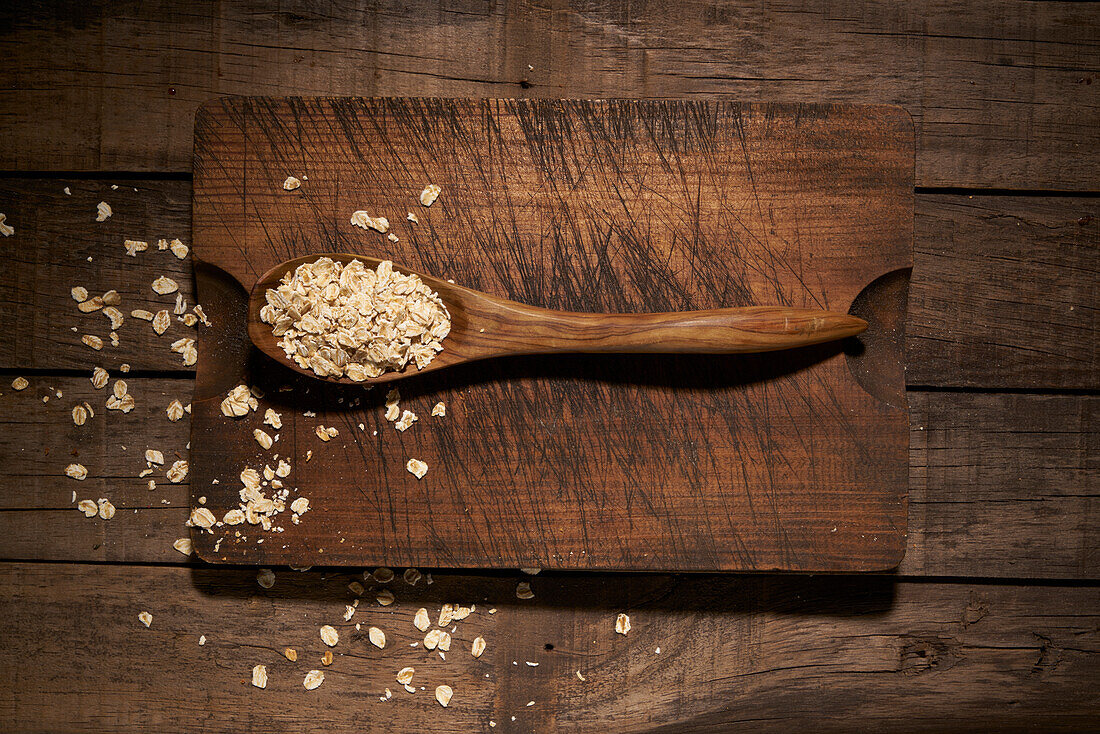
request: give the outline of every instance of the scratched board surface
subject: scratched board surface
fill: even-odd
[[[420,419],[403,434],[384,418],[384,390],[332,386],[294,375],[249,347],[244,320],[244,296],[259,275],[285,259],[320,251],[350,251],[383,258],[498,295],[549,308],[605,312],[645,312],[765,304],[848,310],[875,279],[911,265],[913,140],[910,118],[898,108],[682,101],[547,101],[323,98],[228,98],[205,105],[197,114],[194,189],[194,238],[198,295],[215,325],[201,334],[191,451],[193,502],[220,517],[239,504],[240,470],[289,460],[288,501],[306,496],[311,508],[295,521],[289,508],[274,518],[272,531],[247,523],[193,532],[196,549],[207,561],[593,569],[848,571],[890,569],[903,554],[908,476],[908,427],[899,368],[863,381],[888,388],[869,392],[856,378],[891,360],[868,358],[893,317],[874,322],[862,342],[751,356],[587,355],[498,359],[400,381],[401,405]],[[235,420],[218,409],[227,390],[243,382],[260,390],[259,411]],[[350,226],[350,214],[359,209],[387,217],[398,240]],[[283,416],[277,442],[267,452],[252,438],[269,406]],[[442,196],[428,209],[416,198],[429,181],[442,186]],[[404,468],[409,457],[426,461],[429,473],[419,481]],[[314,434],[317,425],[337,427],[339,435],[325,443]],[[303,180],[298,190],[282,189],[288,174]],[[429,416],[438,401],[446,404],[446,417]]]

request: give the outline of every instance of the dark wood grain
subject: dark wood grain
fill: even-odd
[[[949,392],[910,392],[909,523],[905,557],[898,571],[908,576],[952,576],[1081,579],[1097,579],[1100,532],[1091,520],[1091,506],[1097,501],[1098,397],[1083,395],[970,394]],[[70,400],[94,399],[85,378],[31,377],[31,386],[20,394],[0,389],[0,465],[7,469],[0,479],[0,558],[72,561],[185,562],[170,544],[184,533],[191,483],[168,484],[160,471],[154,493],[136,475],[145,446],[161,449],[168,458],[188,458],[189,422],[169,423],[162,418],[160,403],[192,393],[191,381],[153,378],[129,378],[130,392],[137,396],[138,408],[127,417],[115,412],[94,419],[82,429],[66,427]],[[114,520],[86,519],[71,503],[74,488],[80,498],[108,497],[120,509]],[[63,475],[64,466],[75,459],[89,467],[90,478],[79,483]],[[63,390],[65,402],[40,403],[47,387]]]
[[[1100,205],[1095,198],[1070,198],[929,195],[917,197],[914,271],[910,292],[910,316],[906,329],[908,356],[907,382],[912,385],[976,387],[1100,389]]]
[[[0,612],[18,634],[0,649],[5,681],[34,694],[0,698],[0,721],[16,731],[98,731],[134,728],[187,732],[226,728],[269,731],[411,731],[456,732],[495,731],[725,731],[748,727],[756,731],[878,729],[933,732],[951,729],[1086,730],[1100,712],[1093,682],[1100,673],[1097,617],[1100,589],[892,582],[884,578],[835,578],[625,575],[539,576],[531,580],[536,597],[524,603],[513,596],[517,578],[434,574],[434,585],[391,583],[398,602],[383,610],[367,595],[350,623],[340,620],[354,574],[277,572],[275,587],[265,591],[254,580],[256,570],[5,564],[0,567]],[[422,636],[411,624],[415,609],[450,602],[476,603],[476,613],[458,623],[447,660],[408,645]],[[320,666],[322,624],[333,624],[341,631],[332,666]],[[414,683],[428,687],[410,695],[396,685],[396,671],[407,664],[416,668]],[[326,682],[313,692],[302,690],[302,677],[310,668],[324,668]],[[451,684],[455,694],[447,710],[434,703],[431,690],[439,683]],[[267,664],[270,682],[263,692],[248,685],[254,664]],[[370,624],[387,633],[387,647],[379,651],[365,640]],[[615,615],[626,611],[633,627],[626,637],[614,633]],[[476,634],[487,639],[486,653],[476,661],[467,650]],[[299,651],[296,664],[281,657],[285,646]],[[154,617],[148,630],[136,618],[143,609]],[[379,701],[389,687],[394,698]]]
[[[1053,388],[1096,389],[1100,386],[1097,353],[1100,214],[1094,198],[916,194],[914,266],[905,332],[908,351],[906,379],[910,385],[1038,389]],[[183,232],[182,239],[190,244],[190,183],[181,181],[47,181],[19,178],[0,180],[9,222],[17,225],[17,236],[0,240],[11,267],[0,272],[0,308],[18,317],[0,338],[0,364],[12,368],[90,367],[97,356],[110,368],[126,360],[136,368],[192,371],[166,345],[191,331],[175,321],[164,337],[157,337],[146,324],[124,323],[120,347],[92,354],[67,327],[75,325],[105,326],[102,316],[85,317],[74,310],[67,284],[84,284],[95,292],[114,287],[145,309],[167,305],[147,287],[160,273],[176,279],[185,293],[194,293],[190,264],[159,254],[124,259],[101,272],[105,257],[118,258],[121,239],[133,233],[155,235]],[[133,185],[151,200],[136,207],[118,205],[111,221],[122,225],[122,232],[88,221],[98,197],[133,195]],[[71,236],[79,236],[86,245],[73,252]],[[42,221],[53,222],[40,236],[36,231]],[[66,184],[75,194],[71,198],[62,192]]]
[[[897,564],[904,546],[907,425],[903,406],[879,402],[858,384],[838,343],[771,355],[609,355],[495,360],[402,381],[407,405],[423,419],[404,435],[382,420],[381,393],[334,392],[297,381],[281,393],[288,372],[261,356],[233,361],[218,345],[248,341],[241,306],[210,311],[221,326],[203,332],[196,394],[191,468],[216,517],[237,506],[240,469],[265,459],[252,435],[268,405],[285,415],[277,451],[295,465],[290,485],[310,500],[311,513],[296,526],[281,518],[277,544],[228,526],[194,538],[206,560],[293,563],[384,563],[440,566],[653,569],[881,570]],[[238,98],[203,107],[197,122],[194,229],[197,259],[222,275],[197,282],[204,302],[244,293],[278,263],[320,251],[360,252],[535,307],[594,313],[655,313],[760,305],[843,311],[878,276],[910,265],[912,195],[910,119],[898,108],[713,104]],[[228,420],[218,408],[227,388],[250,379],[267,394],[256,419]],[[360,207],[389,217],[398,242],[353,227],[348,219]],[[445,191],[432,208],[418,207],[417,195],[430,180]],[[324,445],[313,432],[319,423],[340,428],[340,437]],[[432,467],[421,482],[403,469],[412,457]],[[308,175],[308,183],[290,193],[280,185],[288,173]],[[437,399],[451,407],[442,421],[427,417]],[[506,324],[482,320],[487,333],[504,333]],[[409,208],[417,208],[420,225],[403,221]],[[467,348],[459,322],[456,354]]]
[[[175,280],[190,309],[195,304],[190,256],[181,261],[168,250],[157,250],[157,240],[178,238],[190,247],[190,212],[186,182],[0,179],[0,200],[9,225],[16,227],[13,237],[0,237],[0,306],[7,325],[0,333],[0,368],[91,369],[96,365],[113,370],[126,363],[136,370],[192,370],[182,364],[182,357],[169,349],[172,342],[184,337],[195,338],[195,330],[177,321],[175,315],[168,330],[158,337],[149,322],[129,316],[133,309],[173,311],[176,295],[159,295],[150,288],[153,280],[162,275]],[[119,347],[112,347],[109,340],[110,322],[101,312],[81,313],[69,291],[80,285],[96,296],[114,288],[121,296],[124,321],[118,332]],[[126,239],[148,241],[150,249],[130,258],[123,244]],[[96,352],[80,341],[85,333],[103,338],[103,349]],[[97,204],[106,200],[114,214],[104,222],[96,222]]]
[[[246,2],[192,6],[162,0],[134,5],[100,2],[74,4],[22,3],[3,13],[5,63],[0,95],[10,136],[0,155],[0,169],[190,171],[193,115],[200,102],[226,94],[501,97],[683,97],[800,102],[834,101],[901,104],[913,115],[918,133],[916,182],[921,185],[1097,190],[1100,149],[1100,51],[1095,44],[1100,22],[1089,3],[1011,1],[897,3],[870,0],[847,5],[843,12],[828,4],[657,2],[607,5],[576,1],[545,6],[523,1],[482,5],[418,2],[383,7],[336,1],[321,8],[298,2],[273,11],[266,3]]]

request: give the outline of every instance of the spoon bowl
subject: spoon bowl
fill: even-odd
[[[344,377],[322,377],[296,364],[281,348],[271,326],[260,319],[260,310],[266,303],[266,291],[278,286],[285,274],[325,256],[344,265],[355,259],[374,270],[383,260],[351,253],[317,253],[281,262],[258,279],[251,290],[248,306],[248,333],[254,345],[268,356],[298,373],[335,383],[364,385],[381,384],[463,363],[500,356],[563,353],[755,353],[807,346],[856,335],[867,329],[866,321],[845,313],[774,306],[758,306],[679,312],[638,314],[608,314],[569,312],[535,307],[467,288],[394,263],[394,271],[416,275],[440,297],[451,316],[451,332],[442,342],[443,350],[422,370],[413,365],[360,381]]]

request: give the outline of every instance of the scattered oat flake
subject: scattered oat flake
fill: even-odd
[[[528,575],[536,575],[540,573],[541,569],[536,567],[524,567],[519,570]]]
[[[332,664],[334,657],[332,652],[329,650],[322,655],[321,661],[323,665],[328,666]]]
[[[165,276],[161,276],[152,281],[151,287],[153,291],[161,295],[167,295],[176,292],[178,289],[178,284],[173,280]]]
[[[189,517],[189,522],[191,526],[198,527],[205,529],[210,529],[216,522],[216,518],[210,510],[204,507],[193,509]]]
[[[407,220],[418,225],[419,221],[415,213],[411,212],[407,212]]]
[[[471,648],[471,653],[473,657],[480,658],[486,648],[486,642],[482,636],[478,636],[473,641]]]
[[[101,350],[103,346],[103,341],[100,337],[93,335],[85,335],[80,339],[85,345],[97,351]]]
[[[189,251],[189,247],[183,243],[178,239],[174,239],[170,245],[170,250],[177,258],[181,260],[185,259]]]
[[[404,667],[397,672],[396,680],[403,685],[408,686],[411,682],[415,671],[413,667]]]
[[[426,631],[431,625],[430,618],[426,609],[424,608],[419,608],[414,617],[413,623],[416,628],[422,632]]]
[[[395,243],[399,242],[399,238],[394,232],[389,232],[387,235],[387,239],[391,242]]]
[[[122,300],[120,295],[117,290],[111,289],[104,293],[101,298],[105,306],[120,306]]]
[[[113,212],[111,206],[104,201],[102,201],[97,204],[97,212],[96,221],[101,222],[105,221],[112,216]]]
[[[301,180],[293,176],[288,176],[283,183],[283,189],[289,191],[297,189],[301,186]]]
[[[76,286],[70,289],[71,297],[78,303],[80,303],[87,300],[89,295],[87,289],[81,286]]]
[[[299,516],[305,514],[310,508],[308,498],[300,497],[294,500],[291,504],[291,511]]]
[[[90,518],[96,516],[98,513],[98,506],[92,499],[83,499],[77,505],[77,509],[84,513],[86,517]]]
[[[184,413],[184,407],[178,399],[174,399],[166,408],[167,419],[172,422],[175,422],[183,418]]]
[[[326,427],[322,425],[318,425],[315,429],[315,433],[322,441],[327,442],[329,441],[339,433],[338,429],[334,427]]]
[[[394,427],[400,432],[403,432],[409,428],[412,424],[418,420],[418,416],[411,411],[405,410],[398,421],[396,422]]]
[[[409,459],[406,464],[407,471],[415,476],[418,480],[423,478],[426,474],[428,470],[428,465],[423,461],[416,459]]]
[[[152,615],[148,611],[143,611],[138,614],[138,617],[141,622],[146,628],[150,627],[153,619]]]
[[[102,298],[99,296],[95,296],[78,304],[78,310],[84,313],[91,313],[101,309],[104,305]]]
[[[193,552],[193,545],[192,540],[188,537],[180,537],[173,544],[173,548],[186,556],[190,556]]]
[[[163,335],[170,325],[170,313],[166,310],[159,310],[152,320],[152,329],[159,335]]]
[[[145,460],[151,464],[162,465],[164,462],[164,457],[162,452],[158,450],[149,449],[145,451]]]
[[[388,606],[393,604],[395,599],[394,594],[387,589],[381,589],[376,594],[376,601],[381,606]]]
[[[345,605],[345,612],[343,616],[344,621],[349,621],[355,615],[356,607],[352,605]]]
[[[155,318],[153,313],[143,309],[135,309],[130,312],[131,317],[142,320],[151,321]]]
[[[394,572],[389,567],[377,567],[371,574],[374,580],[380,583],[388,583],[394,579]]]
[[[65,474],[71,478],[81,481],[87,477],[87,469],[82,464],[74,463],[68,465],[65,470]]]
[[[421,574],[417,568],[407,568],[403,574],[403,578],[406,583],[410,585],[416,585],[421,578]]]
[[[273,570],[266,568],[261,568],[256,577],[257,582],[262,588],[267,589],[272,588],[275,582],[275,574]]]
[[[189,470],[189,463],[185,460],[176,460],[166,473],[166,477],[170,482],[178,484],[186,478]]]
[[[309,671],[306,675],[303,681],[303,685],[306,690],[313,690],[320,686],[324,681],[324,674],[322,671],[314,669]]]
[[[431,416],[436,417],[442,417],[446,415],[446,405],[442,402],[437,402],[433,407],[431,411]]]
[[[268,425],[277,430],[281,429],[282,426],[281,415],[272,409],[267,407],[263,420],[264,424]]]
[[[273,444],[272,437],[264,431],[260,429],[254,429],[253,433],[256,440],[263,449],[270,450]]]
[[[283,654],[287,660],[293,662],[297,661],[298,656],[296,650],[292,648],[285,648]]]
[[[320,635],[323,642],[330,647],[335,646],[339,640],[339,636],[337,630],[333,627],[329,625],[325,625],[320,628]]]
[[[94,388],[101,389],[106,386],[109,380],[109,373],[104,369],[100,367],[94,367],[92,378],[90,378]]]
[[[136,257],[137,252],[143,252],[148,250],[148,243],[145,241],[132,240],[128,239],[123,241],[127,256]]]
[[[265,665],[255,665],[252,669],[252,678],[251,682],[253,686],[261,689],[265,689],[267,685],[268,679],[267,669]]]
[[[450,686],[444,685],[440,685],[435,690],[435,697],[442,707],[448,707],[453,695],[453,692]]]
[[[371,643],[380,649],[384,649],[386,642],[386,638],[384,632],[378,628],[373,626],[368,629],[368,637]]]
[[[615,622],[615,630],[618,634],[625,635],[631,630],[631,624],[629,616],[624,613],[619,613]]]
[[[73,421],[76,426],[83,426],[89,417],[87,409],[81,405],[73,406],[72,413],[72,417]]]
[[[419,196],[420,203],[426,207],[430,207],[437,199],[441,192],[441,187],[435,184],[427,184]]]
[[[200,635],[198,642],[199,646],[204,646],[206,643],[206,636],[204,635]]]
[[[29,382],[23,377],[19,376],[14,379],[11,384],[12,388],[17,391],[21,391],[25,389],[29,386]]]
[[[529,582],[518,582],[516,590],[516,596],[520,599],[530,599],[534,597],[534,595]]]
[[[352,225],[365,229],[373,229],[381,233],[386,233],[389,228],[389,221],[384,217],[371,217],[367,211],[359,210],[353,213],[350,220]]]

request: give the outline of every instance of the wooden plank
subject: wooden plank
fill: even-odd
[[[182,337],[195,338],[195,330],[172,318],[172,324],[162,336],[157,336],[149,322],[129,316],[133,309],[173,311],[176,295],[159,295],[151,289],[152,280],[163,275],[176,281],[189,306],[195,305],[190,256],[180,261],[170,250],[158,251],[156,240],[177,238],[190,245],[189,186],[188,182],[0,179],[0,196],[8,224],[16,228],[14,236],[0,238],[0,256],[5,264],[0,270],[0,306],[8,326],[0,334],[0,368],[91,369],[96,365],[115,370],[125,362],[136,370],[187,370],[180,355],[170,351],[169,344]],[[69,291],[80,285],[96,296],[114,288],[121,296],[124,321],[118,331],[119,347],[110,346],[110,321],[100,312],[81,314]],[[151,249],[130,258],[123,244],[126,239],[147,241]],[[96,335],[104,340],[102,351],[94,351],[80,341],[84,334]],[[106,200],[114,214],[104,222],[96,222],[97,204]]]
[[[404,406],[423,418],[403,435],[383,421],[382,392],[295,379],[254,350],[232,354],[224,345],[250,343],[242,318],[244,295],[262,274],[289,258],[316,256],[319,242],[337,252],[361,252],[531,306],[585,312],[673,312],[759,304],[842,311],[880,275],[911,266],[912,130],[908,116],[896,107],[655,102],[292,99],[258,97],[226,99],[202,108],[197,124],[194,211],[195,257],[221,276],[198,280],[199,297],[227,301],[210,315],[220,325],[201,334],[200,349],[212,356],[197,372],[191,470],[216,519],[240,506],[239,472],[271,461],[252,436],[268,406],[284,414],[277,451],[293,464],[288,504],[301,491],[312,509],[298,524],[284,514],[265,532],[225,525],[195,538],[196,553],[211,562],[394,564],[630,570],[718,570],[861,571],[893,568],[903,552],[908,438],[904,404],[876,400],[855,379],[839,342],[766,355],[578,355],[490,360],[404,379]],[[248,420],[227,420],[218,407],[227,390],[244,381],[262,388],[261,406]],[[353,227],[348,218],[360,207],[390,218],[392,239]],[[441,293],[456,318],[504,334]],[[445,192],[429,210],[415,198],[430,180]],[[309,174],[301,189],[289,193],[281,186],[287,173]],[[905,378],[900,369],[878,380],[900,396]],[[317,439],[317,424],[338,426],[342,434],[327,444]],[[410,457],[432,466],[421,480],[404,471]],[[445,420],[427,419],[436,400],[450,406]],[[411,206],[420,224],[404,220]]]
[[[750,727],[755,731],[882,729],[939,732],[942,728],[1053,731],[1086,729],[1100,716],[1100,700],[1092,684],[1100,674],[1099,588],[892,582],[889,578],[838,578],[626,575],[541,576],[530,579],[536,598],[517,601],[514,577],[435,574],[433,585],[390,583],[397,603],[378,608],[369,591],[350,622],[341,619],[353,574],[278,572],[272,590],[257,587],[254,570],[7,563],[0,565],[0,612],[17,634],[0,647],[1,722],[18,731],[207,731],[212,727],[262,731],[298,731],[322,725],[326,731],[466,731],[501,730],[711,731]],[[476,603],[475,613],[456,623],[447,659],[410,644],[421,639],[411,620],[420,605],[435,614],[442,602]],[[341,633],[331,667],[318,663],[324,648],[316,629],[330,623]],[[415,694],[407,694],[394,680],[399,668],[414,666]],[[302,690],[304,673],[323,668],[326,681],[314,691]],[[437,684],[451,685],[455,695],[445,710],[432,699]],[[268,666],[267,690],[250,687],[251,667]],[[372,624],[387,633],[386,649],[375,649],[365,639]],[[629,612],[632,628],[626,637],[613,632],[616,614]],[[488,642],[484,656],[475,660],[467,650],[477,634]],[[139,610],[153,614],[149,630],[138,623]],[[286,646],[299,652],[295,664],[280,655]]]
[[[1100,206],[1096,198],[1070,198],[919,195],[916,208],[914,268],[909,295],[909,319],[906,326],[907,384],[974,387],[1098,389],[1100,383]]]
[[[579,1],[544,7],[522,1],[472,6],[428,1],[365,8],[353,3],[329,4],[323,11],[301,1],[272,10],[252,0],[188,8],[163,0],[126,6],[100,1],[72,7],[43,3],[23,4],[0,15],[7,33],[0,41],[6,62],[0,99],[10,137],[0,154],[0,169],[190,171],[193,114],[201,102],[226,94],[519,97],[679,97],[904,104],[918,128],[918,185],[1097,190],[1100,149],[1100,49],[1095,44],[1100,22],[1088,3],[971,2],[931,0],[905,4],[869,0],[838,9],[829,4],[658,2],[604,7]]]
[[[1094,198],[916,195],[915,248],[906,335],[908,368],[906,378],[910,385],[997,388],[1100,388],[1097,333],[1100,308],[1100,211]],[[16,237],[0,239],[0,248],[12,266],[0,272],[0,308],[14,316],[13,328],[0,335],[0,366],[19,368],[88,368],[96,362],[112,368],[127,360],[134,368],[188,370],[165,346],[190,331],[176,322],[162,339],[133,319],[122,326],[120,347],[93,354],[68,328],[92,326],[102,335],[106,321],[101,315],[80,315],[67,293],[70,284],[84,284],[96,293],[115,286],[134,306],[163,308],[168,303],[147,288],[160,273],[176,279],[191,302],[194,289],[190,264],[159,253],[147,253],[135,259],[122,255],[121,239],[178,234],[190,243],[190,184],[170,181],[113,182],[0,179],[9,224],[17,225]],[[116,214],[107,223],[95,224],[90,214],[101,197],[114,199]],[[136,204],[119,196],[145,199]],[[72,237],[84,237],[76,249]],[[62,192],[69,185],[72,198]]]
[[[1088,580],[1098,576],[1100,537],[1091,509],[1097,500],[1100,396],[1069,395],[973,394],[951,392],[911,392],[909,533],[906,554],[898,572],[908,576],[1014,577]],[[139,407],[128,416],[100,413],[83,428],[56,428],[67,420],[69,401],[78,398],[87,379],[33,377],[26,392],[13,393],[4,385],[0,403],[0,493],[0,558],[67,561],[184,562],[170,544],[185,533],[190,481],[175,485],[160,481],[154,493],[135,474],[143,466],[135,454],[147,445],[187,459],[188,422],[167,423],[159,407],[175,394],[191,394],[189,381],[140,378],[127,381]],[[107,497],[120,509],[113,520],[88,519],[72,507],[71,494],[75,488],[81,498]],[[92,474],[82,483],[61,474],[75,447]],[[64,391],[65,401],[39,402],[47,386]],[[97,474],[106,466],[113,478]]]
[[[1100,534],[1093,514],[1100,490],[1100,396],[911,392],[910,507],[907,555],[898,572],[932,575],[982,575],[1048,578],[1097,578],[1100,567]]]

